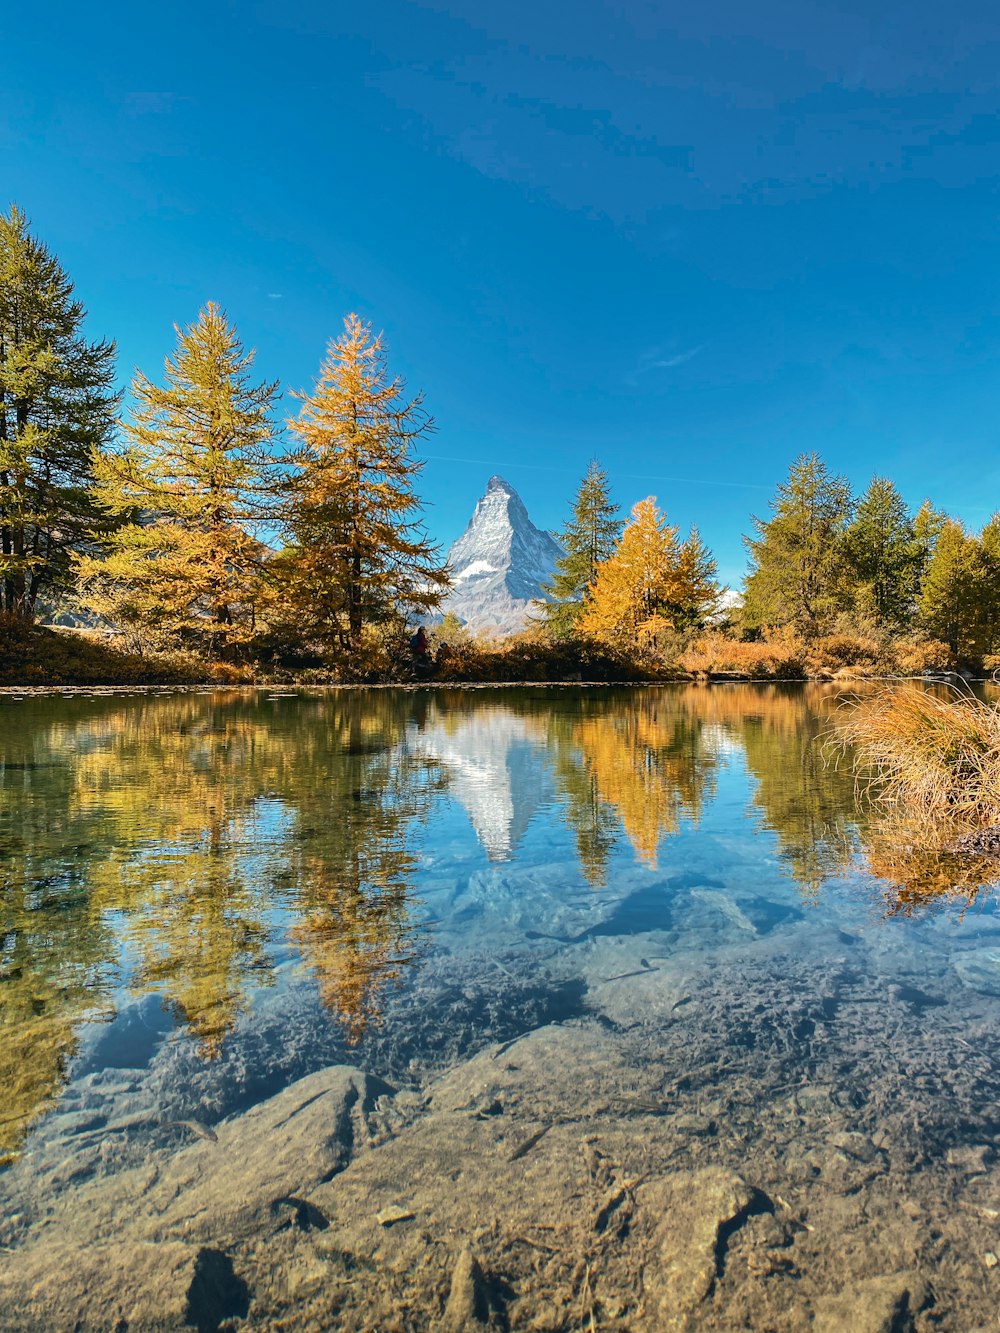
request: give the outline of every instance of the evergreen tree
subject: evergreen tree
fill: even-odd
[[[945,511],[934,508],[929,499],[924,499],[913,520],[914,534],[918,558],[917,589],[921,587],[938,539],[949,519]]]
[[[1000,514],[995,514],[977,539],[973,539],[968,554],[967,615],[965,652],[977,656],[995,652],[1000,644]]]
[[[945,511],[934,508],[929,499],[924,499],[913,520],[915,537],[922,551],[929,557],[938,538],[949,520]]]
[[[886,478],[873,477],[868,489],[857,505],[853,519],[844,533],[844,553],[848,570],[855,583],[853,595],[855,610],[876,620],[878,624],[889,627],[901,627],[912,617],[922,561],[922,553],[908,509],[894,484]]]
[[[965,653],[973,649],[976,602],[975,592],[978,550],[975,539],[969,537],[960,521],[948,519],[940,530],[927,568],[918,602],[920,617],[925,629],[930,635],[947,643],[954,652]]]
[[[87,608],[125,630],[139,647],[164,640],[190,642],[208,651],[226,653],[253,633],[261,572],[267,550],[253,531],[267,517],[271,460],[267,449],[275,433],[271,413],[278,392],[276,383],[251,384],[253,359],[218,306],[210,302],[191,326],[177,330],[177,351],[166,362],[164,387],[155,386],[140,372],[131,387],[137,407],[125,428],[126,449],[97,459],[95,493],[107,512],[124,521],[110,537],[105,555],[79,559],[80,600]]]
[[[288,596],[306,634],[353,652],[360,647],[365,629],[436,608],[449,581],[438,551],[427,538],[418,517],[421,504],[412,486],[423,465],[411,455],[415,443],[434,428],[419,395],[406,401],[403,380],[388,374],[383,338],[351,313],[340,338],[330,345],[312,394],[299,396],[303,405],[291,428],[300,444],[287,460],[296,469],[289,483],[285,523],[289,545],[281,560]]]
[[[85,313],[83,305],[73,297],[73,285],[57,260],[29,231],[26,216],[15,207],[0,216],[0,611],[33,621],[40,598],[47,599],[68,583],[71,553],[81,547],[100,518],[90,491],[94,456],[111,439],[118,399],[112,388],[115,348],[110,342],[87,342],[80,333]]]
[[[842,536],[851,516],[852,498],[847,480],[831,473],[816,453],[800,455],[792,465],[787,481],[780,484],[771,506],[773,516],[767,520],[752,518],[757,536],[745,538],[752,564],[744,587],[744,617],[749,628],[790,625],[808,634],[820,631],[826,618],[845,607],[849,599],[845,578]]]
[[[658,629],[672,624],[670,617],[677,588],[676,576],[679,557],[678,530],[667,524],[652,496],[637,503],[612,555],[598,566],[596,578],[587,596],[578,625],[582,633],[604,641],[637,640],[653,637]]]
[[[596,460],[592,460],[580,484],[573,506],[572,517],[558,536],[566,553],[556,564],[554,576],[544,590],[550,599],[543,606],[544,617],[551,633],[559,640],[572,636],[582,611],[585,595],[594,582],[599,565],[611,556],[622,529],[617,506],[611,499],[609,477]]]

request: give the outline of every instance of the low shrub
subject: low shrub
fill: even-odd
[[[698,640],[679,656],[679,666],[693,674],[717,678],[766,679],[803,679],[806,673],[804,649],[798,641],[786,638],[769,642],[745,642],[731,639],[721,634],[709,634]]]
[[[953,671],[957,665],[955,655],[947,644],[939,640],[932,640],[907,638],[895,641],[894,650],[896,669],[901,675],[915,675]]]
[[[1000,821],[1000,708],[955,691],[946,697],[932,689],[890,687],[858,701],[836,721],[836,738],[842,746],[853,746],[858,771],[871,779],[870,791],[881,803],[932,818],[948,817],[977,823]]]
[[[521,681],[561,682],[577,680],[606,683],[669,679],[676,679],[682,673],[668,668],[658,669],[640,659],[585,640],[553,642],[530,632],[523,635],[496,641],[470,640],[449,645],[448,653],[440,657],[433,678],[439,681],[478,683],[515,683]]]
[[[810,675],[838,674],[847,671],[861,675],[874,673],[877,669],[886,670],[888,666],[885,643],[874,637],[837,633],[817,638],[810,642],[806,658],[807,669]]]

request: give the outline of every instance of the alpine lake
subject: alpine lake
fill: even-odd
[[[1000,1295],[1000,922],[997,863],[937,854],[885,821],[830,738],[839,711],[863,685],[706,686],[2,692],[0,705],[0,1329],[17,1330],[555,1330],[810,1330],[850,1333],[996,1329]]]

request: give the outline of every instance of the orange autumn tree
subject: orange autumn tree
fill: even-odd
[[[580,620],[580,628],[583,634],[602,641],[646,641],[671,623],[668,611],[674,592],[679,553],[678,530],[668,524],[656,506],[654,496],[637,503],[613,553],[598,569]]]
[[[413,488],[423,464],[412,456],[415,444],[434,427],[419,395],[407,400],[404,381],[388,373],[383,337],[350,313],[340,338],[331,343],[312,393],[296,395],[302,404],[298,417],[288,425],[300,443],[286,461],[291,465],[284,524],[288,545],[278,563],[291,612],[304,636],[354,654],[370,627],[403,622],[435,608],[448,581],[437,550],[428,540],[420,521],[421,503]]]
[[[719,596],[715,563],[694,527],[684,543],[678,541],[678,529],[668,524],[653,496],[635,504],[631,517],[612,555],[598,567],[596,578],[587,597],[579,625],[582,633],[601,642],[650,646],[662,630],[684,630],[702,625],[717,605]]]
[[[123,426],[123,447],[94,455],[94,498],[115,526],[98,549],[76,556],[77,600],[85,611],[119,630],[133,650],[181,644],[224,657],[234,656],[256,634],[261,580],[268,553],[263,534],[271,514],[273,407],[278,396],[277,382],[253,383],[254,351],[247,351],[222,308],[209,301],[189,327],[176,326],[177,350],[166,360],[162,387],[138,371],[132,385],[133,411]]]

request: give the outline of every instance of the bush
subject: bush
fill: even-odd
[[[450,651],[434,673],[434,680],[472,683],[561,682],[577,680],[609,683],[676,678],[680,673],[652,669],[627,654],[619,654],[587,640],[551,641],[529,630],[525,634],[498,641],[469,640],[449,645]]]
[[[679,666],[695,675],[709,678],[776,679],[824,678],[842,680],[939,672],[955,669],[956,661],[947,645],[935,640],[893,639],[883,631],[865,627],[864,632],[838,631],[806,642],[789,631],[774,631],[762,641],[743,642],[719,633],[704,635],[678,656]]]
[[[905,639],[896,642],[894,646],[897,671],[904,675],[916,675],[928,673],[940,673],[954,670],[957,665],[956,658],[949,646],[940,640]]]
[[[876,668],[887,669],[886,645],[875,638],[842,633],[836,633],[817,638],[810,643],[807,656],[807,665],[810,675],[837,674],[857,668],[863,669],[856,674],[870,674]]]
[[[682,653],[679,659],[680,666],[693,674],[716,678],[765,679],[801,679],[805,677],[804,647],[796,640],[786,638],[768,642],[744,642],[731,639],[721,634],[710,634],[696,641],[692,647]]]
[[[881,802],[931,818],[949,817],[977,823],[1000,820],[1000,709],[968,695],[943,696],[928,689],[891,687],[854,705],[849,713],[837,722],[836,735],[842,745],[856,747],[856,765],[874,779],[873,791]]]

